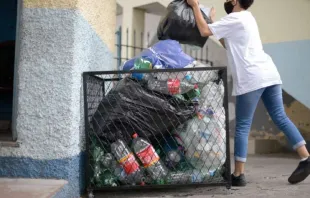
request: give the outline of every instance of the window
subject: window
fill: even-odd
[[[12,119],[13,97],[13,85],[14,73],[15,51],[16,35],[17,13],[17,0],[1,0],[0,3],[0,59],[0,140],[8,141],[13,139],[13,134],[11,128]]]

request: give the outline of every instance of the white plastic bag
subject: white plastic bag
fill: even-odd
[[[221,80],[218,84],[214,82],[208,82],[202,90],[200,98],[199,112],[198,116],[179,127],[176,132],[177,136],[177,141],[184,147],[186,151],[185,155],[187,160],[197,169],[209,170],[213,170],[218,168],[224,164],[226,159],[226,128],[225,120],[226,122],[225,110],[223,106],[224,90],[223,82]]]
[[[200,108],[203,109],[212,109],[215,113],[215,110],[219,109],[223,107],[224,93],[225,90],[224,87],[222,79],[218,84],[214,82],[209,82],[205,85],[201,91],[200,101],[202,101],[200,104]]]
[[[201,170],[213,170],[218,168],[225,163],[226,157],[226,131],[222,124],[220,124],[215,115],[211,116],[206,115],[202,118],[197,117],[187,122],[183,127],[178,129],[176,133],[178,137],[177,139],[180,144],[185,147],[185,157],[196,169]]]

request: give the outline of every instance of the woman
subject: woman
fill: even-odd
[[[270,57],[263,50],[258,28],[256,21],[252,14],[247,9],[252,5],[254,0],[227,0],[224,4],[224,8],[228,15],[224,17],[219,21],[213,23],[215,15],[214,7],[211,9],[210,16],[213,24],[207,24],[204,19],[201,13],[198,0],[187,0],[187,2],[193,9],[197,25],[202,36],[215,36],[227,50],[228,61],[232,71],[233,81],[233,93],[236,97],[236,121],[235,144],[235,169],[231,177],[233,186],[245,186],[246,182],[244,174],[244,170],[247,154],[248,137],[254,113],[258,103],[261,98],[272,119],[279,129],[284,132],[289,141],[300,156],[301,160],[297,168],[288,179],[291,184],[295,184],[304,180],[310,173],[310,159],[309,154],[305,146],[306,143],[296,127],[287,116],[284,110],[282,98],[281,79],[276,67]]]

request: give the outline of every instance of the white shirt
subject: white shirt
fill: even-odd
[[[222,18],[221,20],[209,25],[209,27],[214,36],[218,39],[224,38],[228,59],[228,63],[231,68],[234,83],[233,84],[233,95],[240,95],[266,87],[282,83],[279,73],[273,61],[269,55],[264,52],[256,20],[249,11],[241,11],[232,13]]]

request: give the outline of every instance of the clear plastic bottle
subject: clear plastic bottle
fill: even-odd
[[[127,145],[121,140],[118,140],[112,144],[111,145],[111,149],[112,153],[124,170],[127,176],[127,180],[134,184],[134,183],[139,184],[143,183],[144,178],[142,172],[141,172],[139,164],[136,159],[134,155]]]
[[[142,58],[137,58],[134,63],[134,69],[137,70],[148,70],[152,69],[152,63],[145,57],[140,57]],[[147,77],[148,75],[149,77],[149,74],[139,73],[134,73],[133,72],[132,77],[138,80],[141,80]]]
[[[172,150],[168,152],[165,159],[165,162],[168,167],[172,167],[173,168],[177,166],[177,165],[181,160],[181,156],[179,152],[175,150]]]
[[[160,158],[151,144],[146,140],[142,138],[138,137],[138,135],[134,133],[133,137],[134,139],[132,143],[132,148],[134,152],[138,157],[147,171],[150,175],[153,180],[157,180],[164,179],[166,176],[168,172],[167,168],[165,166],[160,159]]]
[[[162,93],[172,95],[183,94],[188,92],[196,88],[196,86],[186,81],[181,81],[178,79],[168,79],[167,81],[163,81],[152,78],[149,78],[148,81],[148,88],[151,90],[157,91]]]
[[[106,169],[102,169],[101,167],[97,166],[96,165],[94,172],[95,179],[97,187],[111,186],[113,187],[117,186],[117,183],[116,178],[113,173]]]
[[[203,183],[207,182],[210,178],[214,177],[215,171],[202,172],[199,170],[188,170],[190,171],[180,172],[182,171],[174,172],[170,173],[167,177],[166,182],[168,184],[184,184],[199,183]]]
[[[197,84],[199,82],[196,80],[195,79],[191,74],[187,74],[185,77],[185,78],[189,83],[193,84]]]
[[[200,90],[197,84],[195,84],[194,87],[194,89],[193,89],[188,92],[184,94],[183,95],[186,100],[199,101],[200,94]]]
[[[115,174],[114,175],[121,183],[125,184],[129,184],[134,183],[133,181],[129,181],[126,174],[124,170],[116,160],[112,154],[110,153],[106,153],[108,154],[105,154],[102,160],[102,163],[103,167],[109,169],[111,173]]]

